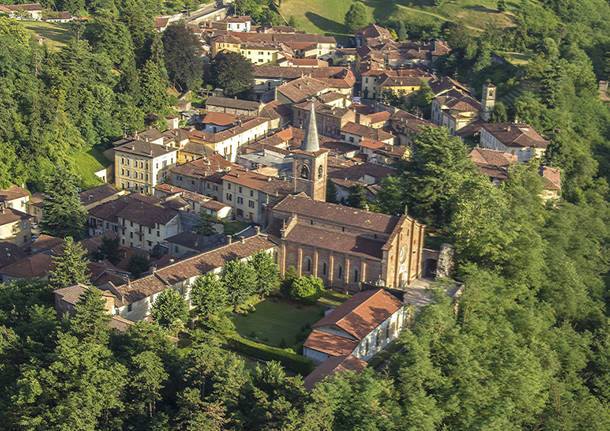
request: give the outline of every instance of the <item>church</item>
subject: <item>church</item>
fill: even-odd
[[[293,178],[293,194],[273,203],[268,212],[267,234],[279,247],[278,263],[282,277],[290,267],[294,267],[299,275],[312,275],[323,279],[327,286],[343,288],[352,291],[359,290],[360,282],[395,288],[410,286],[421,275],[423,242],[425,226],[407,215],[392,216],[325,202],[328,164],[328,150],[320,148],[313,104],[301,149],[294,151]]]

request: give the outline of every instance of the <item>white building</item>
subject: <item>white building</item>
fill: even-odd
[[[480,135],[480,143],[482,147],[507,153],[517,156],[519,162],[526,162],[535,157],[542,157],[550,142],[541,136],[529,125],[525,123],[483,123]]]
[[[356,294],[313,325],[313,330],[305,342],[303,348],[303,355],[313,360],[315,364],[320,364],[330,357],[339,357],[351,355],[363,361],[368,361],[397,338],[407,321],[408,312],[403,303],[384,289],[373,289]]]

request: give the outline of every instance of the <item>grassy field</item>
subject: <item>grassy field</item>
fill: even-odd
[[[44,38],[44,42],[49,45],[53,49],[59,49],[66,45],[72,37],[68,23],[56,23],[37,21],[22,21],[25,27],[40,36]]]
[[[238,221],[230,221],[224,223],[224,234],[227,235],[233,235],[243,230],[249,226],[250,224],[246,222]]]
[[[433,6],[433,0],[366,0],[362,2],[367,6],[372,21],[380,22],[389,19],[402,19],[413,18],[443,21],[460,21],[472,29],[482,30],[486,23],[491,21],[501,28],[513,25],[513,15],[509,12],[499,13],[496,8],[497,0],[464,0],[446,1],[440,6]],[[286,20],[293,15],[299,29],[314,33],[324,33],[334,35],[345,35],[350,33],[343,23],[345,14],[354,0],[282,0],[280,11]]]
[[[101,150],[97,148],[94,148],[86,152],[81,152],[73,156],[77,173],[82,181],[83,188],[91,188],[102,183],[93,173],[96,172],[111,164],[104,156]]]
[[[310,332],[310,325],[319,320],[327,307],[321,304],[313,305],[300,305],[286,300],[268,299],[257,304],[255,312],[251,312],[246,315],[234,315],[233,319],[237,332],[243,337],[276,347],[291,347],[297,349]]]

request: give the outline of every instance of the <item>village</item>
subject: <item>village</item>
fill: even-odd
[[[394,174],[396,164],[409,159],[415,150],[412,143],[423,130],[443,127],[464,143],[475,166],[497,187],[508,178],[510,167],[543,157],[550,141],[525,122],[492,122],[497,90],[491,81],[477,91],[449,77],[436,74],[435,59],[451,51],[445,40],[397,42],[388,29],[372,24],[355,31],[352,48],[340,45],[332,36],[305,33],[288,26],[257,26],[250,17],[221,14],[208,21],[199,17],[186,25],[198,38],[207,61],[220,53],[236,52],[253,63],[254,86],[241,97],[226,97],[219,88],[206,92],[205,107],[195,107],[184,97],[164,119],[164,129],[150,128],[125,135],[104,152],[109,165],[95,174],[103,184],[77,194],[87,214],[87,233],[80,243],[89,258],[89,282],[60,287],[54,294],[58,314],[71,313],[91,285],[101,290],[112,327],[124,332],[136,322],[149,320],[157,298],[172,289],[191,305],[192,288],[203,274],[221,274],[230,261],[248,262],[256,255],[267,254],[277,267],[276,284],[288,277],[321,279],[324,288],[313,303],[298,307],[278,298],[248,298],[243,310],[260,308],[235,321],[242,322],[242,343],[271,344],[272,350],[292,346],[287,361],[312,364],[304,385],[309,388],[326,377],[347,370],[360,371],[391,347],[403,328],[413,323],[417,310],[435,300],[434,291],[440,291],[454,301],[462,292],[461,284],[452,280],[452,245],[440,242],[408,210],[387,216],[359,203],[375,201],[384,179]],[[41,233],[47,196],[40,192],[32,194],[20,184],[0,191],[0,281],[6,283],[21,279],[48,279],[64,246],[64,239]],[[265,313],[266,307],[292,309],[285,318],[309,312],[294,336],[289,330],[269,342],[263,325],[260,335],[244,321]],[[541,198],[550,205],[561,200],[562,182],[559,168],[541,165],[539,172],[545,186]],[[425,87],[431,92],[430,112],[404,110],[391,105],[393,99],[404,100]],[[101,247],[114,240],[119,254],[114,263],[100,253]],[[29,11],[35,20],[43,16],[32,6],[0,6],[12,13]],[[160,16],[155,23],[156,30],[163,33],[173,18]],[[274,332],[288,322],[268,318]]]

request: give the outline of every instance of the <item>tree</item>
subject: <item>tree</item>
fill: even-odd
[[[505,0],[498,0],[497,3],[497,8],[499,12],[502,12],[506,11],[507,7],[506,2]]]
[[[214,235],[218,233],[215,226],[220,223],[217,217],[212,216],[203,210],[200,215],[197,225],[195,227],[198,233],[207,236]]]
[[[212,316],[216,316],[223,311],[226,306],[228,300],[226,287],[216,274],[210,272],[198,277],[194,284],[190,294],[192,304],[197,310],[198,315],[202,318],[206,319]]]
[[[256,287],[256,293],[263,297],[267,296],[277,287],[279,280],[279,269],[277,264],[275,263],[272,255],[262,250],[251,256],[250,264],[253,268],[257,276]]]
[[[423,80],[422,79],[421,84],[419,89],[409,95],[409,102],[410,108],[409,110],[416,113],[420,112],[425,118],[430,118],[431,103],[435,96],[430,87],[427,81]]]
[[[173,325],[178,320],[184,323],[188,322],[188,305],[180,293],[176,290],[172,288],[167,288],[157,298],[152,308],[151,313],[152,318],[160,325],[167,328]]]
[[[288,26],[295,28],[296,28],[296,20],[294,16],[292,15],[291,15],[288,20]]]
[[[506,107],[502,102],[499,101],[495,103],[494,109],[491,116],[491,122],[496,123],[500,123],[507,122],[508,120],[508,115]]]
[[[406,29],[404,21],[401,20],[399,25],[398,38],[399,41],[405,41],[408,39],[408,35]]]
[[[365,26],[369,23],[368,13],[363,3],[359,2],[354,2],[350,7],[345,16],[345,24],[349,30],[353,32]]]
[[[161,391],[164,387],[164,382],[170,377],[165,370],[162,360],[153,351],[145,351],[133,357],[132,361],[134,369],[131,380],[132,385],[136,396],[135,403],[140,403],[146,406],[148,417],[152,418],[156,408],[156,404],[161,398]]]
[[[64,165],[58,165],[47,181],[45,189],[46,198],[43,202],[43,217],[41,223],[41,228],[42,232],[50,235],[62,237],[70,236],[74,238],[79,239],[85,230],[86,218],[87,213],[80,201],[78,193],[77,180],[73,173]]]
[[[49,273],[50,285],[55,289],[70,286],[77,283],[86,284],[90,282],[87,265],[86,252],[80,244],[73,241],[72,237],[66,237],[63,243],[61,251],[59,255],[53,257],[55,267]]]
[[[361,184],[357,184],[350,187],[349,191],[349,195],[347,200],[347,204],[352,207],[361,209],[365,209],[367,205],[367,193],[365,188]]]
[[[326,201],[332,203],[337,203],[337,188],[333,181],[329,179],[327,180],[326,197]]]
[[[149,270],[150,264],[148,259],[146,255],[139,253],[135,253],[129,260],[127,266],[128,271],[130,272],[134,279],[140,278],[141,275]]]
[[[233,96],[244,92],[253,87],[254,83],[253,66],[251,62],[238,53],[232,52],[219,52],[213,59],[211,63],[211,75],[213,83],[218,87],[223,89],[223,93],[228,96]]]
[[[101,344],[107,344],[110,329],[108,324],[112,318],[106,308],[106,302],[100,290],[94,287],[88,287],[84,295],[75,306],[75,314],[69,319],[69,330],[70,334],[76,337],[82,342],[89,342]]]
[[[303,276],[293,281],[290,291],[290,296],[294,299],[313,304],[317,302],[317,301],[325,290],[323,282],[320,278],[311,275],[309,276]]]
[[[152,113],[163,114],[168,111],[169,105],[167,89],[169,85],[158,64],[149,58],[140,72],[141,94],[141,109],[146,113]]]
[[[102,239],[102,243],[94,253],[94,258],[101,260],[105,259],[109,260],[112,264],[116,265],[121,260],[121,256],[118,237],[113,238],[105,235]]]
[[[297,270],[291,265],[285,272],[283,279],[281,282],[280,287],[281,292],[287,297],[290,296],[290,292],[292,287],[295,280],[299,278]]]
[[[257,276],[252,266],[248,262],[237,260],[233,260],[226,263],[222,275],[222,281],[228,292],[229,303],[235,306],[235,308],[244,303],[255,291]]]
[[[192,32],[186,28],[185,24],[182,21],[168,26],[163,35],[163,41],[165,61],[166,68],[171,82],[179,89],[184,92],[197,88],[201,83],[203,72],[203,62],[201,56],[201,52],[200,43]]]
[[[378,198],[380,207],[386,212],[396,215],[404,212],[404,207],[408,204],[409,214],[431,225],[442,228],[450,222],[454,207],[454,201],[465,182],[472,181],[479,181],[482,177],[478,172],[470,159],[466,148],[459,138],[451,136],[446,128],[424,128],[414,141],[414,153],[411,159],[399,169],[399,177],[389,177],[384,180]]]

